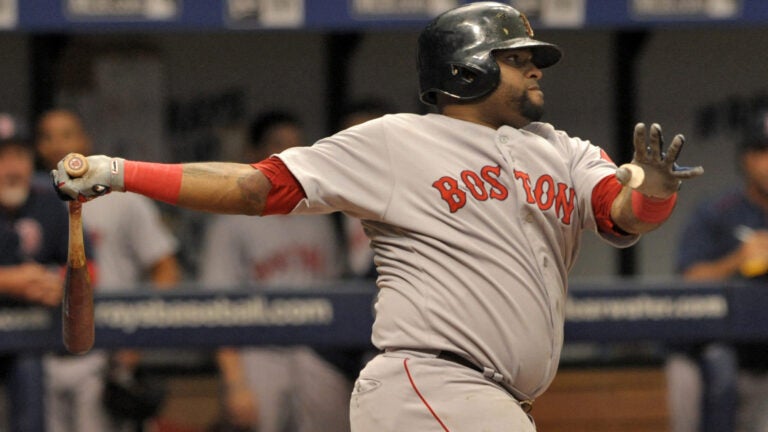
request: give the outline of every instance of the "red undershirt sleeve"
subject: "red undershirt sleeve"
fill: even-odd
[[[618,227],[611,218],[611,208],[614,201],[622,189],[621,183],[616,179],[615,175],[611,174],[600,181],[594,188],[592,192],[592,203],[593,211],[599,232],[610,233],[619,236],[629,235]]]
[[[138,193],[157,200],[172,204],[177,204],[179,197],[183,174],[183,166],[180,164],[166,164],[125,160],[124,165],[124,186],[126,191]]]
[[[250,165],[260,171],[265,175],[272,185],[266,200],[262,215],[287,214],[291,212],[302,199],[307,197],[302,187],[280,158],[273,156],[260,162]]]

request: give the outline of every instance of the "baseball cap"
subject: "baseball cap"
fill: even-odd
[[[768,110],[762,110],[751,116],[747,121],[743,133],[743,137],[740,146],[740,151],[761,150],[768,150]]]
[[[10,146],[16,146],[27,150],[32,151],[31,142],[25,125],[15,116],[9,113],[4,112],[0,112],[0,150]]]

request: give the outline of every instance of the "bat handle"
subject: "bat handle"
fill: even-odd
[[[68,175],[72,178],[76,178],[82,176],[88,171],[89,167],[86,157],[81,154],[77,153],[71,153],[64,157],[64,167]]]

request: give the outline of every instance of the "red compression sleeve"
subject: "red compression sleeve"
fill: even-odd
[[[165,164],[141,162],[130,161],[126,160],[124,163],[124,186],[126,191],[138,193],[154,199],[173,204],[177,204],[181,187],[182,175],[183,168],[181,164]]]
[[[617,227],[613,221],[610,215],[613,202],[621,191],[622,187],[621,183],[616,179],[615,175],[609,175],[601,180],[593,189],[591,203],[592,201],[593,212],[600,232],[612,233],[616,235],[627,235]]]
[[[302,187],[281,159],[273,156],[260,162],[252,164],[252,166],[262,172],[270,182],[272,186],[268,194],[262,215],[281,214],[287,214],[291,212],[302,199],[307,197]]]
[[[675,205],[677,196],[676,193],[667,198],[655,198],[646,196],[639,192],[633,190],[631,199],[632,201],[632,208],[635,215],[640,221],[648,223],[660,223],[666,220],[670,215]]]

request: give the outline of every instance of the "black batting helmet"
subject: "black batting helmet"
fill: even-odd
[[[558,62],[563,54],[556,45],[533,39],[533,31],[525,15],[508,5],[494,2],[476,2],[452,9],[438,16],[422,31],[418,41],[418,65],[420,85],[420,99],[426,104],[435,105],[437,92],[462,100],[469,100],[481,97],[493,91],[499,83],[499,67],[491,53],[495,50],[521,48],[530,48],[533,54],[532,62],[539,68],[545,68]]]

